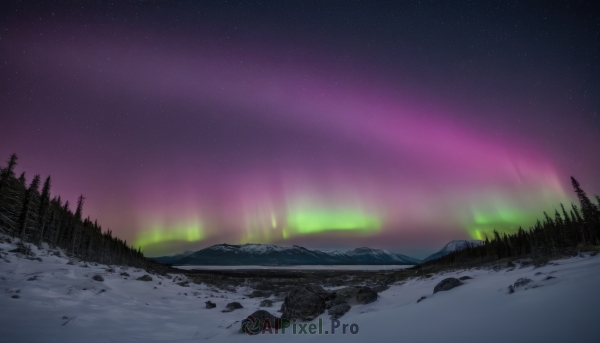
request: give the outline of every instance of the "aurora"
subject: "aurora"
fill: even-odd
[[[236,21],[226,20],[213,10],[185,11],[174,5],[160,16],[139,8],[137,20],[113,22],[89,10],[87,25],[44,13],[34,20],[22,20],[21,13],[7,15],[2,34],[1,103],[0,156],[18,152],[24,169],[51,175],[56,192],[73,204],[82,192],[87,199],[84,213],[152,256],[199,249],[217,243],[267,243],[341,249],[371,246],[423,255],[453,239],[484,239],[496,231],[511,232],[534,225],[536,219],[574,201],[568,182],[574,174],[592,194],[600,189],[600,160],[596,158],[600,139],[595,84],[578,80],[593,79],[587,65],[572,63],[569,57],[554,63],[545,52],[561,53],[572,45],[556,45],[523,37],[519,44],[507,41],[490,42],[462,26],[447,30],[445,17],[425,24],[403,12],[402,20],[386,18],[387,9],[377,7],[382,27],[371,27],[358,18],[342,33],[334,29],[323,31],[333,21],[349,22],[341,12],[315,18],[315,26],[286,29],[275,19],[266,23],[250,11]],[[433,27],[453,34],[435,43],[427,34]],[[531,44],[546,44],[543,56],[524,50]],[[560,23],[554,21],[554,34],[563,34]],[[573,28],[572,37],[583,37],[583,33]],[[536,26],[531,32],[548,32]],[[511,32],[516,24],[501,29]]]

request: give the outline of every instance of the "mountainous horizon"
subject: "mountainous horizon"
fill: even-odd
[[[471,240],[453,240],[445,245],[442,249],[422,260],[402,254],[390,252],[384,249],[361,247],[345,251],[310,249],[295,245],[286,247],[269,244],[249,243],[238,245],[224,243],[210,246],[195,252],[191,251],[186,251],[172,255],[155,257],[149,257],[149,259],[165,264],[176,265],[301,265],[314,265],[318,264],[327,265],[391,265],[395,264],[402,265],[408,265],[417,264],[444,256],[454,251],[461,250],[471,245],[481,245],[483,241]]]

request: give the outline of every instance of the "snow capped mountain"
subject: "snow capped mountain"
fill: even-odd
[[[267,244],[247,244],[241,245],[217,244],[192,253],[152,258],[155,261],[167,264],[180,265],[358,265],[362,264],[369,265],[397,265],[418,264],[419,260],[402,255],[392,253],[382,249],[360,248],[349,251],[345,253],[335,250],[330,251],[312,250],[299,246],[285,247]]]
[[[483,241],[477,240],[453,240],[445,245],[442,249],[424,259],[423,262],[433,260],[444,256],[456,251],[462,250],[470,246],[478,246],[483,245]]]

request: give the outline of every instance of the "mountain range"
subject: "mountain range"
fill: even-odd
[[[480,244],[482,241],[451,241],[439,251],[423,260],[421,260],[400,254],[390,252],[386,250],[363,247],[343,252],[335,250],[331,251],[313,250],[295,245],[291,247],[284,247],[267,244],[247,244],[241,245],[219,244],[208,247],[195,252],[189,251],[169,256],[162,256],[149,259],[165,264],[174,265],[413,265],[443,256],[457,250],[463,249],[470,244]]]

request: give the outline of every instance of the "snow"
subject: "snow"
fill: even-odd
[[[294,248],[275,246],[276,245],[262,244],[245,244],[241,246],[240,250],[248,253],[257,254],[263,254],[268,253],[273,251],[277,251],[279,252],[281,251],[293,249]]]
[[[574,257],[538,268],[530,267],[497,270],[489,269],[459,271],[434,275],[429,278],[412,278],[381,293],[378,301],[365,305],[355,305],[339,321],[349,324],[356,323],[360,329],[357,335],[346,334],[324,335],[264,335],[259,340],[299,342],[362,342],[366,340],[380,342],[600,342],[600,328],[597,324],[600,300],[600,256],[586,256]],[[153,282],[135,281],[144,271],[112,266],[117,273],[108,273],[103,265],[91,265],[85,269],[83,261],[67,266],[68,258],[47,255],[45,250],[32,249],[43,261],[31,261],[6,252],[16,246],[1,242],[0,277],[0,336],[2,342],[133,342],[166,341],[193,342],[207,339],[228,342],[247,342],[251,338],[237,332],[240,320],[257,309],[260,298],[250,299],[244,296],[250,290],[239,288],[234,292],[216,291],[205,285],[178,286],[175,281],[153,275]],[[432,295],[433,287],[445,277],[459,277],[465,275],[473,277],[458,288]],[[527,277],[542,287],[518,290],[509,295],[506,287],[522,277]],[[239,301],[245,308],[228,313],[219,312],[230,301]],[[210,299],[218,305],[216,309],[205,309],[204,302]],[[332,324],[324,313],[321,317],[327,330]],[[104,276],[103,283],[90,278],[97,273]],[[275,315],[282,302],[277,302],[269,311]],[[123,270],[132,276],[126,279],[119,275]],[[415,303],[422,296],[428,296],[425,300]],[[544,280],[550,275],[556,278]]]

